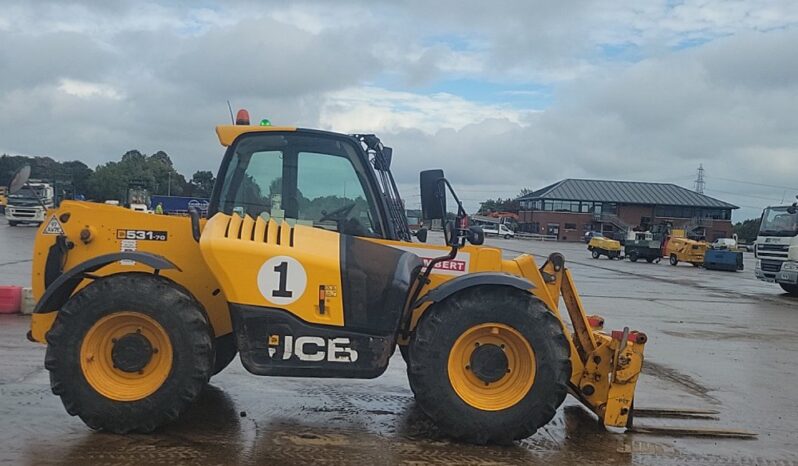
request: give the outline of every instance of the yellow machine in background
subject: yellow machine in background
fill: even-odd
[[[703,266],[705,254],[708,248],[708,243],[701,241],[696,241],[681,237],[670,237],[667,241],[665,251],[665,256],[669,257],[669,263],[674,266],[681,262],[686,262],[696,266]]]
[[[7,205],[8,199],[8,191],[7,187],[3,186],[0,186],[0,207],[4,207]]]
[[[622,250],[620,242],[615,240],[610,239],[603,237],[593,236],[588,244],[588,249],[594,259],[598,259],[602,255],[612,259],[620,258]]]
[[[425,245],[426,229],[411,235],[390,169],[392,152],[373,135],[348,135],[287,127],[249,126],[248,116],[239,112],[239,124],[216,127],[219,140],[226,149],[206,220],[194,211],[190,217],[155,216],[106,205],[68,201],[49,213],[36,238],[33,260],[33,288],[37,301],[28,338],[48,345],[45,361],[54,394],[60,395],[69,414],[80,416],[90,427],[115,432],[148,432],[180,415],[210,379],[238,354],[245,368],[256,375],[354,378],[372,378],[383,374],[397,345],[407,363],[409,382],[420,407],[450,436],[474,443],[504,442],[527,437],[549,422],[568,392],[597,415],[606,426],[624,427],[631,423],[635,388],[642,366],[646,335],[627,329],[604,333],[603,318],[586,314],[563,255],[553,254],[540,266],[530,254],[504,260],[500,249],[483,246],[484,234],[468,225],[468,218],[458,200],[456,221],[446,223],[444,245]],[[440,169],[420,173],[423,218],[436,221],[446,217],[446,189],[452,190]]]

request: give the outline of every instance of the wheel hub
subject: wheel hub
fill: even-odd
[[[144,369],[152,358],[154,352],[152,345],[148,339],[140,333],[128,333],[117,340],[113,345],[112,354],[111,354],[114,367],[124,372],[131,373],[138,372]]]
[[[475,348],[470,358],[470,369],[476,377],[486,383],[493,383],[499,380],[507,374],[509,367],[508,359],[502,348],[494,344],[484,344]]]

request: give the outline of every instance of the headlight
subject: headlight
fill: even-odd
[[[761,260],[757,260],[755,266],[756,269],[761,269]]]
[[[781,270],[784,271],[789,271],[794,272],[798,271],[798,262],[792,261],[784,261],[786,262],[782,263]]]

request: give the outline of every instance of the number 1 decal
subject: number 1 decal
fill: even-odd
[[[293,294],[292,292],[286,289],[287,283],[288,262],[283,260],[278,266],[274,267],[274,271],[280,275],[279,280],[279,288],[273,291],[272,294],[273,297],[286,298],[291,298]]]
[[[290,256],[277,256],[269,259],[261,266],[257,278],[257,283],[259,291],[268,302],[280,306],[288,305],[299,299],[304,293],[307,283],[306,271],[300,262]]]

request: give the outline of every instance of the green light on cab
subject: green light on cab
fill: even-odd
[[[262,119],[260,122],[260,126],[272,126],[271,122],[267,119]]]

